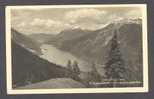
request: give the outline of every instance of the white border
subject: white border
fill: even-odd
[[[112,5],[106,4],[108,5],[44,5],[22,6],[6,6],[5,11],[6,11],[5,15],[6,19],[6,66],[7,84],[7,93],[10,94],[55,94],[76,93],[127,93],[144,92],[148,92],[149,87],[148,84],[148,51],[147,26],[147,5],[145,4],[120,4]],[[25,90],[19,89],[12,89],[12,74],[11,57],[11,15],[10,10],[13,9],[34,9],[51,8],[88,8],[86,7],[91,7],[95,8],[102,7],[137,7],[141,8],[143,12],[142,19],[143,19],[142,23],[143,35],[142,33],[143,55],[143,87],[135,87],[117,88],[80,88],[62,89],[23,89]]]

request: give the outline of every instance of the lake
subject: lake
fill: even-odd
[[[70,61],[71,59],[72,64],[74,62],[72,61],[77,61],[78,63],[78,65],[81,71],[89,71],[91,66],[88,64],[89,63],[85,61],[79,58],[78,58],[70,53],[65,51],[63,51],[59,49],[52,45],[47,44],[43,44],[41,47],[42,53],[43,53],[40,57],[49,61],[50,62],[66,67],[69,59]]]

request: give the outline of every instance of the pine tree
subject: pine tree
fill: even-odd
[[[78,62],[76,61],[74,61],[73,66],[73,72],[77,74],[80,74],[80,70],[78,66]]]
[[[124,61],[122,58],[118,42],[117,41],[117,31],[115,31],[114,35],[111,41],[111,48],[109,52],[109,58],[106,64],[105,63],[105,68],[106,72],[105,72],[107,79],[115,79],[117,80],[124,79],[125,72]]]

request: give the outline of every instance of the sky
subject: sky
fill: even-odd
[[[141,9],[136,7],[102,7],[98,8],[91,7],[87,8],[81,7],[83,8],[46,8],[32,9],[34,8],[29,9],[25,8],[26,9],[12,9],[11,12],[11,27],[22,33],[27,34],[25,35],[41,33],[52,34],[57,34],[64,30],[71,29],[79,28],[89,30],[96,30],[111,22],[118,20],[126,19],[131,18],[137,18],[142,17]]]

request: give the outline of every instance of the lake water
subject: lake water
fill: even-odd
[[[46,44],[45,44],[41,46],[41,48],[43,55],[39,56],[49,61],[50,62],[60,65],[66,67],[69,59],[70,61],[71,59],[72,64],[74,62],[72,61],[77,61],[80,69],[82,71],[88,71],[90,70],[89,66],[91,66],[87,64],[89,63],[85,61],[81,59],[80,59],[68,52],[64,51],[61,50],[52,45]]]

